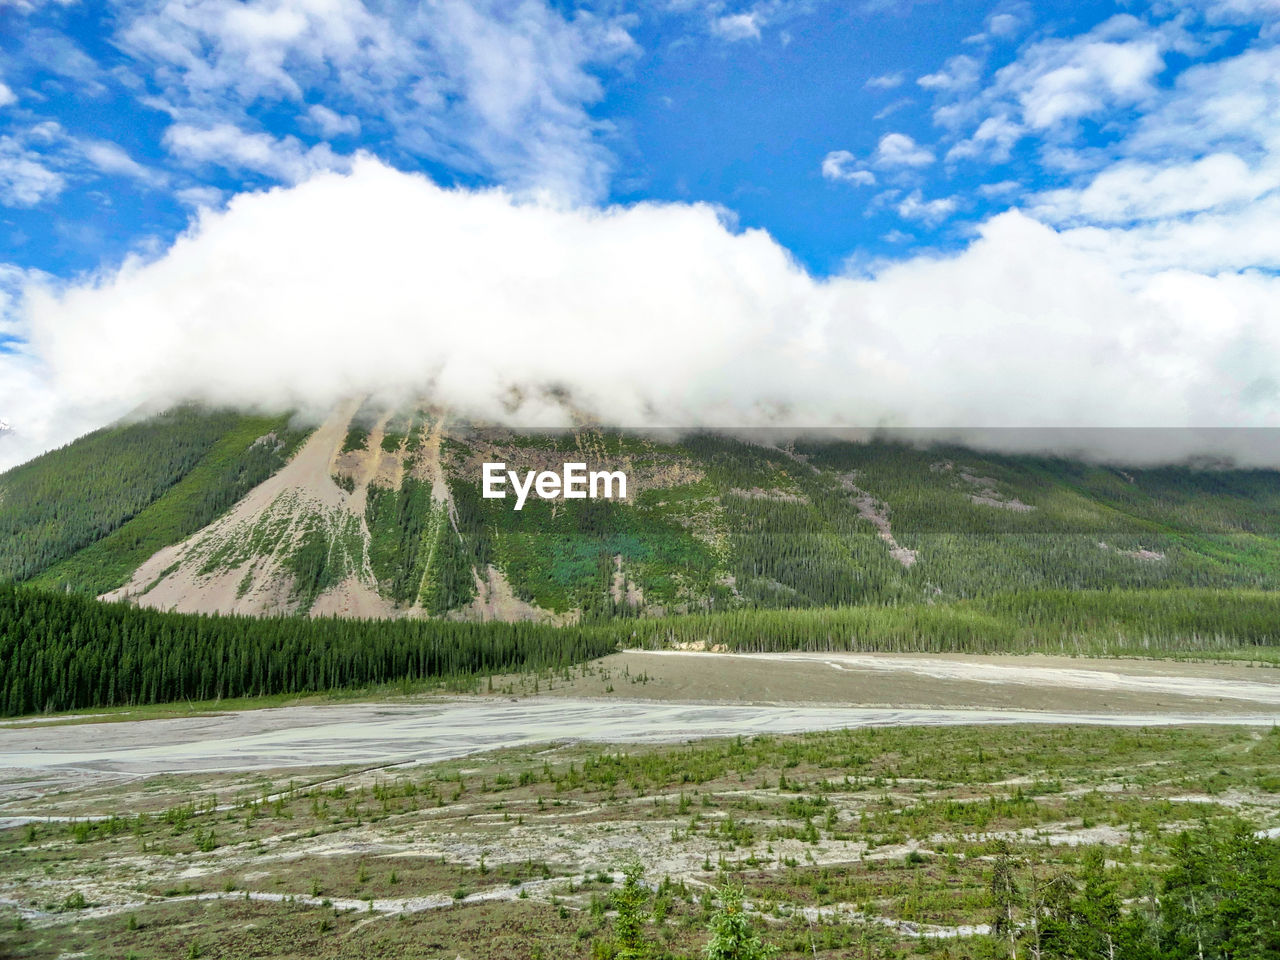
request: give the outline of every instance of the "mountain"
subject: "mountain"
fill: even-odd
[[[354,399],[313,428],[281,416],[184,407],[101,430],[0,475],[0,579],[180,612],[548,622],[554,624],[744,609],[935,604],[1028,591],[1280,587],[1280,472],[1179,466],[1133,470],[1052,457],[998,455],[946,445],[917,445],[885,439],[860,442],[701,433],[660,437],[588,427],[559,433],[525,433],[449,419],[432,408],[388,409]],[[626,499],[529,499],[518,512],[512,499],[484,499],[481,489],[482,464],[501,461],[514,471],[554,470],[571,461],[627,474]]]

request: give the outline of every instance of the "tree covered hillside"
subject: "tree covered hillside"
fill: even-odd
[[[558,624],[752,610],[932,604],[1044,590],[1277,589],[1280,585],[1280,472],[1182,466],[1134,469],[1048,457],[999,455],[946,445],[919,446],[889,439],[860,442],[695,433],[663,438],[591,428],[555,433],[525,433],[449,420],[430,408],[387,409],[354,401],[308,435],[288,428],[287,419],[181,409],[138,423],[108,428],[0,476],[0,577],[186,612],[521,620]],[[481,496],[482,464],[499,461],[518,471],[558,469],[568,460],[628,473],[626,500],[528,500],[523,507]]]
[[[0,580],[40,578],[47,585],[68,585],[81,590],[101,592],[119,585],[151,553],[198,529],[284,463],[304,434],[288,429],[288,416],[265,417],[181,407],[143,420],[104,428],[0,475]]]

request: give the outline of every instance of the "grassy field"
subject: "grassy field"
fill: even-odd
[[[1009,863],[1018,888],[1077,881],[1101,852],[1106,883],[1132,912],[1176,869],[1180,831],[1238,822],[1256,831],[1280,825],[1280,732],[1229,728],[950,727],[871,729],[622,749],[564,745],[548,750],[502,751],[431,766],[393,770],[321,770],[156,778],[30,798],[3,811],[79,818],[0,830],[0,879],[6,904],[0,954],[19,958],[330,957],[601,958],[616,955],[619,872],[634,857],[645,865],[644,933],[653,957],[692,957],[705,943],[720,884],[742,883],[753,924],[786,957],[1008,957],[990,928],[1002,905],[992,880]]]

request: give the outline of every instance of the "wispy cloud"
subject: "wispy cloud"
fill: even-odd
[[[58,195],[66,187],[66,179],[62,174],[46,165],[38,152],[32,150],[21,140],[11,136],[0,136],[0,205],[15,207],[30,207]]]
[[[885,90],[894,89],[902,85],[904,81],[904,75],[902,71],[875,76],[866,81],[865,87],[872,89],[880,89]]]
[[[921,221],[928,224],[935,224],[951,215],[957,209],[958,203],[956,197],[947,197],[924,200],[921,190],[915,190],[897,204],[896,209],[900,216],[906,219]]]
[[[159,188],[168,184],[168,178],[164,173],[139,163],[117,144],[103,140],[80,141],[79,147],[87,161],[96,169],[105,175],[127,177],[146,185]]]
[[[959,91],[974,87],[980,78],[981,65],[977,60],[966,55],[958,55],[949,59],[942,70],[921,76],[916,81],[920,87],[931,90]]]
[[[192,130],[241,130],[245,135],[261,134],[253,115],[261,103],[301,103],[309,96],[324,94],[325,104],[304,111],[308,130],[325,138],[357,133],[352,115],[374,118],[390,131],[400,149],[489,176],[518,188],[548,190],[573,199],[598,199],[606,189],[613,161],[587,108],[603,94],[594,70],[629,58],[636,49],[623,20],[597,16],[584,10],[567,17],[542,0],[528,0],[513,10],[507,3],[451,0],[410,8],[373,9],[355,0],[336,0],[322,9],[302,0],[189,0],[174,5],[126,7],[117,40],[123,50],[146,67],[161,91],[159,105],[171,113],[179,130],[170,140],[189,143]],[[288,160],[275,168],[294,172],[298,165]],[[264,150],[258,169],[271,169]]]
[[[828,153],[824,158],[821,166],[822,174],[827,180],[841,181],[859,185],[873,185],[877,182],[874,174],[860,165],[857,157],[848,150],[836,150]]]
[[[206,127],[180,123],[169,127],[164,136],[164,144],[179,160],[192,165],[213,164],[230,170],[255,172],[289,183],[296,183],[321,170],[349,168],[350,158],[337,156],[325,143],[307,148],[296,137],[277,138],[265,133],[248,133],[226,122]]]
[[[912,105],[915,101],[911,98],[907,97],[903,97],[892,101],[879,110],[873,117],[874,120],[882,120],[902,109]]]

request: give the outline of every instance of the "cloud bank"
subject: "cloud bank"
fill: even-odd
[[[1127,232],[1054,228],[1014,209],[986,220],[966,250],[947,257],[915,256],[865,277],[813,278],[765,232],[736,230],[710,205],[648,204],[600,209],[517,199],[502,190],[452,190],[362,157],[348,173],[322,172],[295,186],[236,196],[223,211],[205,210],[167,252],[61,289],[36,276],[8,278],[16,291],[0,334],[16,338],[0,356],[0,413],[14,428],[0,443],[0,467],[14,463],[144,404],[182,399],[318,411],[351,393],[429,395],[459,414],[526,426],[561,424],[582,413],[627,426],[959,427],[1280,426],[1280,281],[1269,272],[1194,272],[1174,263],[1125,256]],[[1202,434],[1192,448],[1164,450],[1163,457],[1210,452]]]

